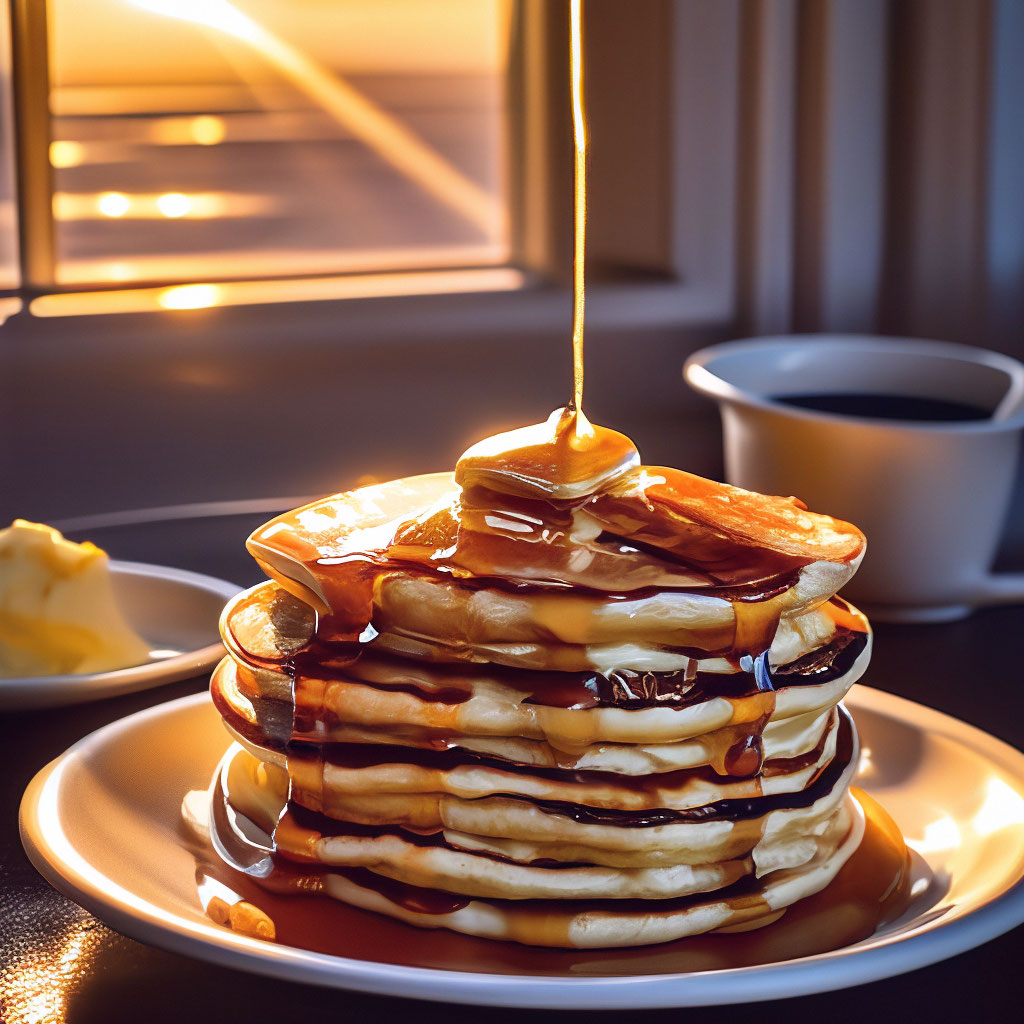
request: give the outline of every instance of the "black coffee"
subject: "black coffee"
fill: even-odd
[[[918,396],[863,393],[837,393],[833,394],[811,394],[774,396],[775,401],[810,410],[862,418],[910,421],[945,422],[979,421],[990,418],[992,410],[963,402]]]

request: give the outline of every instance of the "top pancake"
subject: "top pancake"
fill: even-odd
[[[494,661],[531,668],[609,668],[626,641],[647,651],[692,649],[694,657],[758,652],[768,647],[779,619],[801,614],[831,597],[852,576],[864,552],[864,535],[847,523],[807,511],[796,499],[764,496],[669,469],[634,466],[583,499],[554,501],[492,491],[477,484],[463,491],[450,473],[411,477],[332,496],[277,517],[250,536],[247,547],[268,574],[331,621],[332,639],[363,641],[383,632],[385,645],[438,660]],[[684,656],[637,662],[636,667],[666,670],[684,665]]]
[[[482,496],[497,499],[492,509],[480,503],[480,492],[464,494],[449,472],[410,477],[333,495],[278,516],[249,536],[248,549],[270,576],[283,576],[305,586],[322,599],[322,581],[334,575],[330,569],[360,555],[391,557],[396,564],[427,565],[436,570],[516,580],[564,583],[566,571],[575,574],[579,584],[615,592],[637,589],[630,576],[645,555],[675,564],[662,568],[679,586],[706,587],[739,586],[762,581],[765,562],[775,576],[820,561],[851,567],[864,552],[864,536],[856,527],[826,515],[811,513],[798,499],[765,496],[668,468],[642,467],[628,472],[605,489],[582,500],[573,511],[582,513],[580,524],[554,520],[553,536],[540,537],[528,528],[547,516],[541,502],[518,502],[490,491]],[[612,553],[620,560],[614,586],[606,586],[598,573],[586,573],[549,557],[550,548],[579,547],[592,551],[585,533],[603,529],[621,543]],[[518,576],[495,565],[482,572],[463,535],[486,533],[531,547]],[[720,568],[726,560],[747,562],[745,575],[723,575]],[[558,577],[545,579],[537,569],[558,569]],[[650,575],[639,575],[639,587],[649,586]],[[481,512],[486,523],[476,524],[472,514]],[[629,539],[645,546],[643,551],[628,545]]]

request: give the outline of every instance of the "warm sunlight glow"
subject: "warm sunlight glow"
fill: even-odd
[[[961,839],[960,829],[952,817],[947,815],[929,823],[925,828],[923,836],[919,839],[906,838],[906,844],[920,854],[925,855],[954,850],[960,845]]]
[[[258,36],[259,26],[250,18],[226,0],[134,0],[136,5],[148,10],[171,17],[175,17],[220,30],[250,42]]]
[[[56,192],[53,201],[54,216],[61,221],[76,221],[111,217],[133,219],[187,218],[191,219],[244,218],[263,216],[275,211],[278,202],[271,196],[255,193],[213,192],[191,193],[106,193]]]
[[[858,763],[856,778],[859,780],[869,780],[875,773],[875,767],[872,758],[872,751],[870,747],[865,746],[861,750]]]
[[[226,127],[222,118],[210,115],[200,115],[191,120],[190,130],[192,138],[197,144],[209,146],[216,145],[222,142],[226,135]]]
[[[183,217],[191,211],[192,203],[188,196],[181,193],[168,193],[157,197],[156,204],[161,214],[169,218],[178,218]]]
[[[85,158],[85,147],[80,143],[68,140],[61,140],[50,143],[49,156],[51,166],[59,169],[75,167],[81,164]]]
[[[987,835],[1007,827],[1024,825],[1024,798],[999,777],[991,777],[988,783],[984,802],[972,821],[972,825],[979,834]]]
[[[8,319],[22,310],[22,299],[14,297],[0,298],[0,325]]]
[[[0,1005],[7,1014],[3,1019],[14,1024],[65,1024],[67,1008],[67,993],[75,977],[102,943],[105,931],[83,913],[81,919],[71,924],[62,944],[52,951],[44,947],[35,948],[8,964],[0,964]]]
[[[215,145],[222,141],[226,133],[226,127],[222,118],[210,115],[189,116],[169,115],[151,118],[138,126],[138,130],[147,140],[162,146],[176,146]]]
[[[513,291],[524,287],[525,274],[512,268],[490,268],[316,277],[278,281],[257,280],[198,285],[186,285],[170,288],[135,288],[128,290],[55,293],[34,298],[29,307],[34,316],[71,316],[197,308],[211,306],[263,304],[282,302],[310,302],[397,296],[505,291]]]
[[[914,881],[911,887],[910,892],[911,897],[916,898],[929,889],[930,879],[926,877],[920,877]]]
[[[114,192],[108,192],[100,195],[96,202],[97,207],[101,214],[107,217],[118,218],[122,217],[129,211],[131,203],[127,196]]]
[[[280,38],[225,0],[134,0],[136,5],[156,13],[189,21],[221,31],[248,44],[286,78],[310,97],[329,115],[403,175],[487,233],[491,232],[502,217],[502,206],[484,189],[464,174],[399,120],[393,117],[348,82],[285,40]]]
[[[107,277],[113,281],[131,281],[137,277],[136,273],[129,264],[122,262],[115,262],[107,264]]]
[[[157,301],[162,308],[170,310],[185,310],[214,307],[220,304],[220,289],[217,285],[209,284],[192,284],[169,288],[162,291],[159,295]]]

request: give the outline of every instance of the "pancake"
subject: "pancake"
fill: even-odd
[[[479,668],[430,664],[368,652],[357,663],[341,668],[292,661],[290,676],[284,666],[294,654],[295,635],[284,635],[273,625],[292,623],[292,597],[268,583],[237,598],[225,611],[222,628],[235,669],[217,670],[252,698],[292,703],[292,679],[298,675],[307,694],[316,694],[317,739],[332,739],[332,728],[355,725],[394,730],[418,730],[428,737],[434,734],[495,735],[542,740],[563,751],[599,743],[651,744],[697,737],[762,714],[754,676],[717,661],[705,661],[692,677],[624,674],[609,676],[508,672],[492,666]],[[864,617],[837,599],[806,615],[792,629],[781,630],[768,654],[770,669],[775,672],[772,722],[833,707],[862,673],[870,656],[870,635]],[[786,660],[775,665],[777,649]]]
[[[696,478],[662,469],[633,471],[608,511],[598,504],[604,523],[591,512],[557,510],[546,518],[507,509],[483,517],[491,533],[467,528],[463,515],[453,513],[452,480],[442,474],[385,484],[333,497],[281,516],[254,533],[247,546],[264,570],[290,592],[335,622],[341,639],[356,640],[372,621],[381,646],[423,658],[493,662],[535,669],[630,668],[660,670],[683,668],[694,655],[704,659],[721,653],[754,653],[766,636],[770,645],[780,620],[794,617],[826,601],[852,576],[863,554],[863,536],[847,524],[800,510],[793,502],[770,498],[751,532],[758,537],[777,524],[785,551],[753,547],[750,535],[732,539],[737,527],[733,503],[756,504],[750,493],[705,481],[700,501],[687,500],[663,481],[689,487]],[[657,509],[674,503],[704,519],[689,521],[674,513],[671,531],[650,518]],[[681,562],[679,545],[699,546],[701,558]],[[747,554],[753,570],[742,574],[731,564]],[[483,548],[487,550],[489,575],[482,575]],[[726,560],[721,549],[727,547],[741,552]],[[366,559],[367,542],[379,545]]]
[[[850,524],[810,512],[795,498],[765,497],[661,467],[643,467],[629,440],[563,412],[546,423],[473,446],[453,473],[411,478],[335,495],[278,517],[252,534],[247,547],[271,579],[230,601],[220,623],[228,654],[214,672],[210,691],[234,743],[210,788],[211,836],[224,860],[275,891],[317,893],[419,926],[544,946],[593,947],[655,943],[709,930],[767,926],[794,902],[824,887],[856,848],[865,826],[848,788],[859,758],[856,728],[840,702],[870,661],[871,633],[865,617],[835,594],[863,558],[864,537]]]

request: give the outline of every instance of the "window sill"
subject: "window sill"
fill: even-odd
[[[486,268],[254,282],[200,283],[159,288],[48,294],[31,299],[10,324],[15,333],[43,339],[66,335],[71,325],[78,339],[137,337],[142,330],[150,340],[172,344],[186,336],[206,335],[210,344],[227,345],[233,336],[244,337],[246,345],[279,344],[283,335],[291,342],[324,339],[333,344],[382,339],[435,340],[440,336],[501,336],[558,330],[571,323],[571,295],[567,287],[511,267]],[[652,275],[595,282],[587,290],[587,325],[594,328],[689,327],[728,323],[733,299],[722,290],[703,288]],[[11,298],[9,316],[18,312],[20,300]]]

